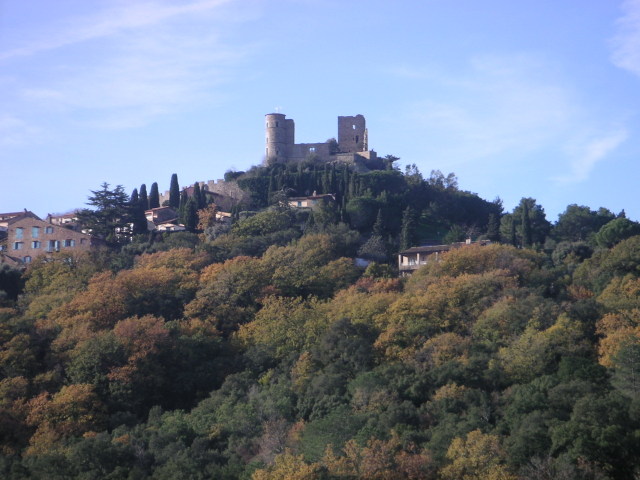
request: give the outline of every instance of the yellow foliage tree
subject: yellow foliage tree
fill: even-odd
[[[302,455],[297,456],[288,451],[275,457],[274,464],[266,468],[257,470],[252,475],[252,480],[319,480],[323,478],[323,468],[318,464],[309,464],[305,462]]]
[[[484,434],[479,430],[474,430],[464,438],[455,438],[450,445],[446,455],[451,463],[443,468],[440,473],[443,480],[516,480],[517,476],[512,474],[504,464],[505,453],[500,444],[499,438],[494,435]]]
[[[301,352],[307,344],[313,343],[327,328],[327,320],[318,307],[318,300],[314,299],[305,300],[298,298],[269,296],[264,301],[263,308],[256,314],[254,320],[248,324],[242,325],[237,333],[237,338],[246,345],[259,344],[264,346],[277,358],[283,358],[294,352]]]
[[[53,396],[46,392],[39,395],[30,400],[28,404],[29,412],[26,420],[28,425],[36,427],[36,431],[31,439],[27,454],[35,454],[47,451],[62,438],[81,435],[90,431],[98,430],[104,427],[105,418],[105,408],[95,394],[91,385],[85,384],[73,384],[63,388]]]
[[[498,361],[507,374],[516,382],[526,382],[545,373],[559,355],[583,354],[590,349],[580,323],[570,320],[566,315],[561,315],[553,326],[541,331],[532,326],[527,327],[524,333],[516,339],[507,347],[501,348],[498,352]]]

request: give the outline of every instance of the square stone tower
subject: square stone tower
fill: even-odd
[[[366,122],[363,115],[359,114],[355,116],[338,116],[338,143],[340,152],[351,153],[363,152],[368,150]]]

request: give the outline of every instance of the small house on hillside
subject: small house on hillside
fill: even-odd
[[[147,230],[152,231],[156,230],[158,231],[169,232],[184,231],[185,229],[184,225],[179,224],[177,212],[172,208],[167,206],[150,209],[145,211],[145,216],[147,220]]]
[[[398,267],[400,275],[404,277],[409,275],[422,266],[430,262],[439,261],[442,254],[451,250],[474,244],[483,246],[492,242],[485,240],[474,242],[469,239],[465,242],[459,242],[443,245],[430,245],[415,247],[399,252],[398,257]]]
[[[72,228],[77,230],[77,220],[78,220],[76,212],[71,212],[69,213],[56,215],[52,214],[48,214],[45,220],[47,222],[54,225],[63,226],[67,228]]]
[[[311,196],[301,197],[290,197],[288,200],[290,207],[297,208],[312,208],[322,202],[326,202],[331,201],[335,202],[335,194],[322,194],[318,195],[315,190]]]

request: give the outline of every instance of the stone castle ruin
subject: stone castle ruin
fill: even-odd
[[[266,115],[266,147],[265,160],[267,164],[283,163],[292,163],[310,160],[327,163],[332,162],[343,163],[351,165],[358,171],[368,171],[367,164],[378,159],[376,152],[368,149],[368,133],[364,116],[359,114],[354,116],[338,116],[338,140],[333,139],[320,143],[295,143],[295,125],[293,119],[287,119],[285,114],[277,113],[271,113]],[[222,179],[216,180],[198,181],[201,190],[211,197],[218,206],[226,211],[248,199],[248,194],[241,189],[235,181],[228,182]],[[168,190],[160,195],[160,205],[168,204],[170,194]],[[186,188],[187,194],[191,195],[193,184]]]
[[[368,149],[368,134],[364,115],[338,116],[338,140],[332,139],[322,143],[295,143],[295,125],[293,119],[287,119],[285,114],[277,113],[270,113],[265,116],[266,144],[265,159],[267,164],[297,162],[312,159],[316,159],[323,162],[336,162],[354,164],[364,161],[376,160],[377,156],[375,151]]]

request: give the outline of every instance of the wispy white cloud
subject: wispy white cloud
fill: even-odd
[[[0,117],[0,147],[13,147],[22,145],[37,134],[42,133],[35,127],[30,125],[22,119],[10,114],[2,114]]]
[[[114,35],[120,32],[153,26],[175,17],[210,12],[231,0],[204,0],[178,5],[170,5],[155,1],[148,1],[140,3],[124,3],[90,17],[78,18],[68,20],[66,25],[58,25],[58,30],[47,34],[42,38],[29,41],[24,45],[0,53],[0,61],[14,57],[33,55],[44,51],[56,49],[73,44]]]
[[[618,19],[617,24],[617,31],[611,42],[612,49],[611,60],[618,67],[629,71],[636,75],[640,76],[640,0],[627,0],[622,4],[623,16]]]
[[[628,133],[626,129],[616,129],[597,137],[588,139],[581,144],[571,149],[573,159],[570,165],[570,173],[566,175],[554,177],[553,180],[557,183],[561,184],[578,183],[587,179],[597,163],[603,160],[623,143],[628,137]]]
[[[432,82],[433,95],[413,105],[412,115],[422,127],[439,138],[446,139],[446,152],[441,152],[451,162],[466,162],[498,155],[510,150],[526,151],[535,149],[548,140],[558,135],[575,115],[575,107],[569,91],[556,83],[541,77],[539,61],[532,56],[482,56],[474,58],[465,72],[449,74],[402,70],[404,76],[427,79]]]
[[[198,0],[179,3],[156,0],[136,3],[124,2],[89,17],[70,19],[41,41],[36,39],[14,49],[0,53],[0,61],[9,62],[25,57],[38,58],[39,75],[30,74],[16,84],[16,97],[33,108],[47,109],[65,114],[73,122],[109,128],[125,128],[143,125],[158,117],[201,103],[208,103],[220,99],[219,85],[233,78],[233,67],[253,52],[251,46],[232,46],[224,40],[224,31],[236,18],[230,20],[228,7],[236,2],[229,0]]]
[[[598,162],[604,161],[629,135],[624,127],[610,128],[611,119],[602,119],[590,109],[575,87],[559,75],[547,59],[531,55],[487,55],[474,57],[462,71],[451,73],[425,68],[399,67],[389,73],[410,80],[425,82],[424,97],[409,107],[415,127],[429,133],[430,143],[427,155],[452,168],[463,166],[467,170],[487,167],[490,163],[496,169],[506,165],[515,166],[519,163],[529,172],[534,164],[540,172],[549,172],[544,176],[558,183],[576,183],[586,181]]]

